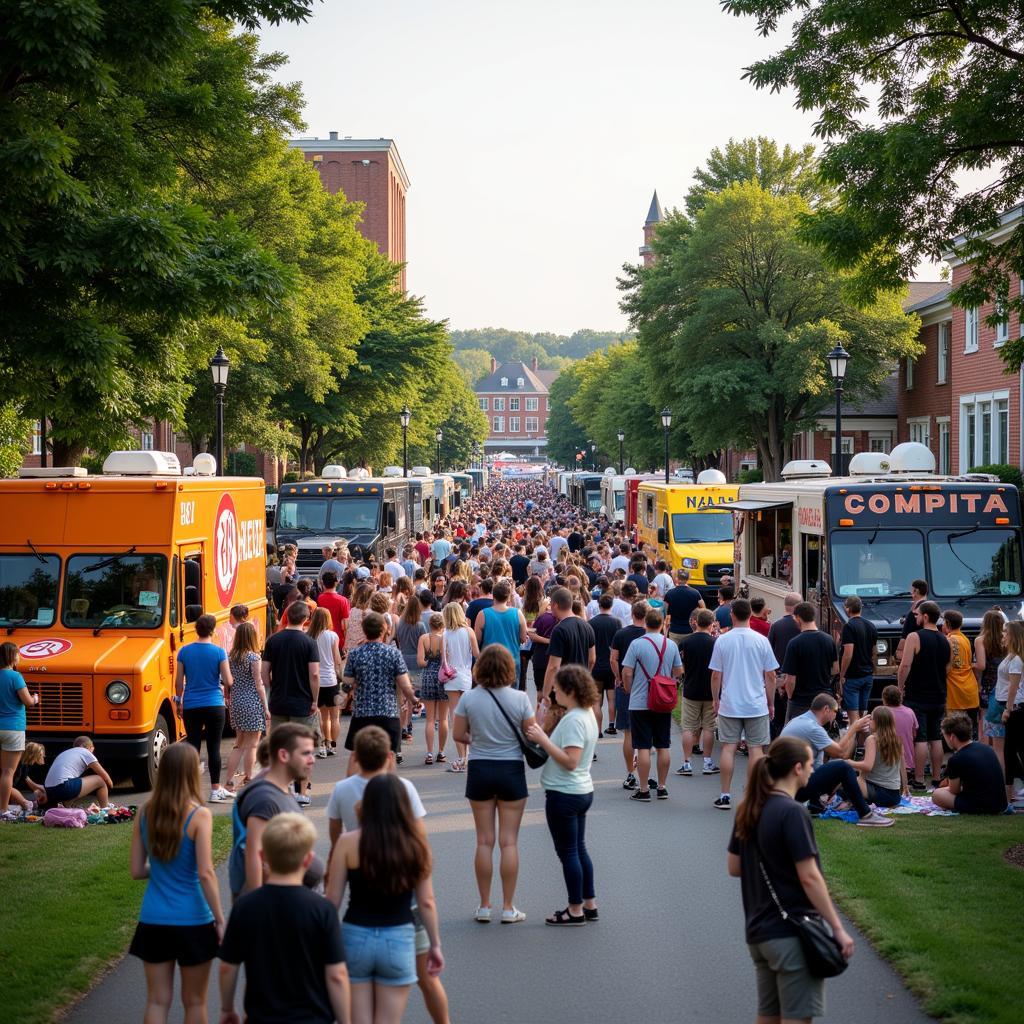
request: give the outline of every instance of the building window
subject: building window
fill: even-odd
[[[1007,391],[982,394],[965,395],[960,398],[960,442],[959,472],[965,472],[978,466],[1007,462],[1009,455],[1009,395]]]
[[[42,454],[42,429],[40,419],[33,422],[32,443],[32,447],[31,454],[38,456]]]
[[[177,440],[176,433],[172,430],[168,429],[168,451],[175,452],[177,445]]]
[[[520,397],[509,397],[509,411],[520,411]]]
[[[1009,330],[1009,315],[1006,308],[1007,304],[1007,300],[1004,295],[996,299],[995,308],[996,312],[1000,317],[995,326],[995,336],[994,343],[995,347],[1000,347],[1008,340]]]
[[[518,377],[516,381],[516,386],[520,388],[525,387],[525,381],[523,377]]]
[[[525,408],[527,412],[538,411],[539,407],[539,400],[536,398],[531,398],[527,397],[525,400]]]
[[[891,434],[887,432],[874,432],[869,435],[869,451],[875,453],[889,453],[891,446]]]
[[[965,318],[965,352],[976,352],[978,348],[979,319],[977,307],[966,309]]]
[[[929,446],[930,417],[919,417],[917,418],[908,419],[909,438],[911,442],[920,443]]]
[[[500,380],[500,385],[507,388],[509,380],[507,377],[501,377]]]
[[[493,410],[497,412],[498,411],[504,411],[505,407],[505,402],[504,398],[496,397],[493,400]]]
[[[539,429],[537,417],[526,417],[525,422],[526,426],[525,427],[527,433],[537,433]]]
[[[907,357],[906,362],[905,374],[906,386],[906,390],[912,390],[914,385],[914,369],[915,361],[912,357]]]
[[[154,447],[154,435],[152,431],[142,431],[140,437],[140,446],[142,451],[152,451]]]
[[[950,346],[951,322],[945,321],[938,325],[937,356],[937,383],[944,384],[948,382],[948,375]]]
[[[504,431],[504,416],[495,416],[492,420],[492,430],[496,433],[500,433]]]
[[[520,430],[520,418],[517,416],[509,418],[509,433],[518,433]]]
[[[940,474],[950,475],[951,471],[951,442],[950,421],[948,417],[937,418],[938,444],[939,450],[938,467]]]
[[[845,455],[853,455],[853,436],[843,435],[842,440],[842,453]],[[829,442],[830,450],[835,456],[835,435],[833,431],[829,436]]]
[[[486,397],[478,399],[478,401],[480,410],[484,411],[488,411],[489,405],[489,400]]]

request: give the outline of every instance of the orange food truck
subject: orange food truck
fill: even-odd
[[[164,748],[184,734],[172,702],[176,651],[195,638],[195,620],[204,612],[226,621],[231,605],[244,603],[262,636],[266,616],[264,480],[215,477],[213,458],[202,454],[184,476],[175,454],[150,451],[111,452],[99,477],[79,468],[25,469],[18,480],[0,480],[0,627],[4,640],[19,644],[19,670],[41,702],[27,711],[29,739],[44,743],[50,756],[71,745],[77,734],[91,735],[100,761],[130,775],[137,788],[151,787]]]

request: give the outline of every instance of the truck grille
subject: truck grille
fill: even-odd
[[[730,563],[705,563],[703,567],[705,582],[709,585],[718,585],[721,577],[724,574],[733,575],[733,565]]]
[[[27,724],[29,728],[52,727],[71,727],[82,728],[85,724],[85,704],[83,682],[63,682],[48,680],[30,679],[28,683],[30,692],[38,692],[40,696],[39,704],[26,709]]]

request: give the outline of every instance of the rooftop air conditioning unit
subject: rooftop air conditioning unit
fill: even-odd
[[[822,478],[831,476],[832,472],[829,464],[820,460],[792,460],[783,467],[782,474],[783,480],[788,480]]]
[[[851,458],[848,469],[849,475],[854,476],[875,476],[890,473],[890,460],[888,455],[882,452],[861,452],[856,454]]]
[[[722,485],[727,484],[727,479],[724,473],[716,469],[706,469],[697,475],[696,483],[702,485]]]
[[[368,469],[364,467],[361,467],[354,470],[350,476],[356,479],[363,480],[368,479],[370,475]]]
[[[335,480],[346,479],[348,475],[345,467],[338,464],[329,464],[324,466],[321,475],[321,479]]]
[[[627,476],[637,476],[637,470],[633,467],[626,467],[624,475]]]
[[[146,451],[132,451],[112,451],[104,461],[102,469],[104,475],[141,476],[156,476],[161,475],[182,476],[180,463],[177,454],[152,450]]]
[[[84,467],[33,467],[33,468],[20,468],[18,475],[21,478],[78,477],[85,477],[89,474]]]
[[[411,475],[419,477],[427,477],[433,475],[430,466],[413,466],[410,471]]]
[[[906,474],[930,474],[935,472],[936,462],[934,455],[926,445],[918,442],[905,442],[896,446],[889,455],[890,472]]]
[[[194,475],[207,477],[211,477],[216,475],[217,466],[215,457],[209,453],[201,453],[196,455],[193,461],[193,467]]]
[[[382,475],[385,477],[401,477],[403,474],[403,468],[400,466],[385,466]]]
[[[616,475],[616,471],[614,467],[608,466],[604,472],[604,476],[609,477]]]

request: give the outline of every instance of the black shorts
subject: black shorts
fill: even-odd
[[[335,686],[320,687],[317,700],[317,707],[335,707],[338,703],[338,699],[340,692],[340,686],[336,684]]]
[[[512,802],[526,799],[528,795],[524,761],[520,760],[488,760],[471,758],[468,762],[465,794],[467,799],[474,801],[485,801],[493,799],[501,801]]]
[[[207,963],[218,955],[218,943],[216,929],[213,922],[201,925],[162,925],[139,922],[128,952],[147,963],[177,962],[182,968]]]
[[[354,750],[354,740],[359,731],[367,726],[374,725],[378,726],[388,733],[391,743],[391,749],[397,756],[401,751],[401,731],[400,718],[396,717],[373,716],[359,717],[353,716],[350,721],[350,725],[344,744],[345,749],[350,751]]]
[[[634,750],[654,749],[671,749],[671,712],[654,712],[647,710],[632,710],[629,713],[630,721],[631,740]]]
[[[906,704],[914,713],[917,719],[918,727],[914,739],[915,743],[934,742],[942,741],[941,727],[941,723],[945,713],[945,705],[918,705]]]
[[[595,668],[591,674],[597,684],[599,690],[604,691],[615,689],[615,684],[614,675],[610,667],[606,668]]]

